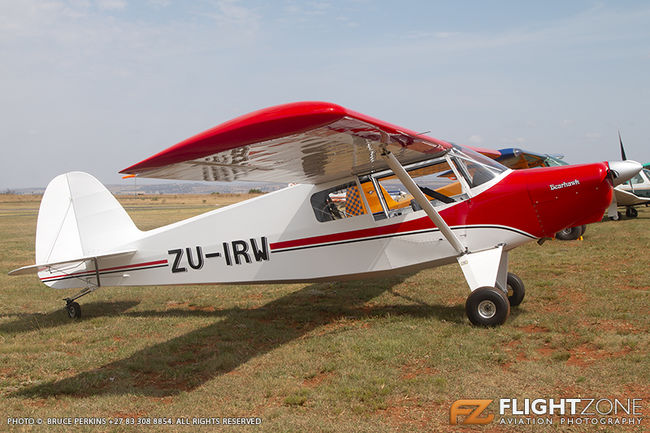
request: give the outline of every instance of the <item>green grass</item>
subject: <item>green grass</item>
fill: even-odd
[[[49,289],[32,276],[7,277],[8,270],[32,263],[37,201],[16,204],[0,204],[0,285],[4,301],[0,307],[0,431],[7,430],[6,417],[223,417],[254,416],[263,418],[261,426],[220,426],[227,429],[266,431],[380,432],[385,431],[449,431],[448,416],[450,404],[460,398],[557,398],[566,397],[643,398],[646,417],[650,389],[648,260],[650,209],[640,209],[639,218],[590,225],[582,242],[549,241],[541,247],[533,243],[517,249],[510,256],[510,268],[526,283],[527,297],[501,328],[489,329],[471,327],[463,312],[468,290],[457,265],[387,279],[342,283],[242,286],[199,286],[102,289],[82,299],[83,319],[72,323],[61,308],[68,292]],[[201,199],[185,205],[159,209],[138,206],[129,211],[140,228],[149,228],[206,211]],[[458,431],[529,431],[531,427],[490,426]],[[134,426],[78,427],[74,431],[134,431]],[[162,430],[213,431],[215,426],[171,427]],[[70,431],[69,426],[55,426],[47,431]],[[568,431],[593,431],[583,425]],[[205,196],[213,204],[216,196]]]

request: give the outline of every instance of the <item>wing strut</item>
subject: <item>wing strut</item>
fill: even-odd
[[[386,160],[387,164],[417,202],[426,213],[456,251],[461,255],[467,253],[467,249],[436,210],[397,159],[391,152],[384,147],[381,153],[382,157]]]

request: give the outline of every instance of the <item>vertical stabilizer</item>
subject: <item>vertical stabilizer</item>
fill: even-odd
[[[39,211],[36,236],[36,263],[46,263],[63,261],[110,252],[125,245],[138,238],[141,234],[124,209],[115,198],[99,181],[89,174],[81,172],[69,172],[53,179],[49,184],[44,194]]]

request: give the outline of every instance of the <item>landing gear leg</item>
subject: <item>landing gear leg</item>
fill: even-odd
[[[517,285],[512,276],[517,277],[507,272],[508,264],[508,254],[504,249],[504,245],[499,245],[491,249],[472,253],[466,253],[457,258],[472,293],[467,299],[465,307],[467,315],[471,323],[477,326],[497,326],[503,324],[509,315],[511,303],[508,297],[508,290],[509,284]],[[521,285],[522,291],[516,291],[522,298],[513,300],[520,303],[523,298],[523,282]]]
[[[633,207],[627,207],[626,210],[626,216],[629,218],[636,218],[638,215],[638,211]]]
[[[86,288],[74,296],[69,298],[63,298],[66,302],[65,309],[70,319],[79,319],[81,316],[81,309],[79,304],[75,300],[80,298],[94,291],[96,288]]]

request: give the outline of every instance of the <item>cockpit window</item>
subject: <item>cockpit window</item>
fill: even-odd
[[[643,174],[645,174],[646,179],[650,180],[650,170],[649,170],[646,168],[645,168],[641,171],[643,171]],[[641,183],[643,183],[642,181]]]
[[[317,220],[321,222],[331,221],[364,215],[370,212],[376,220],[400,216],[411,212],[422,210],[420,206],[395,174],[390,169],[385,171],[359,177],[358,182],[352,182],[315,193],[310,199]],[[404,167],[416,184],[434,206],[440,206],[464,200],[469,197],[467,187],[472,188],[490,181],[505,171],[506,167],[476,152],[454,145],[447,155],[440,157],[408,165]]]
[[[364,204],[356,183],[349,183],[326,190],[318,192],[311,197],[311,203],[318,221],[323,222],[347,218],[365,214],[366,212]]]
[[[457,201],[454,197],[462,194],[462,187],[446,158],[440,158],[409,166],[405,169],[421,190],[435,206]],[[390,171],[386,173],[380,173],[376,175],[377,180],[384,197],[389,216],[398,216],[412,210],[420,210],[420,207],[396,175]]]
[[[470,188],[478,186],[491,180],[508,169],[506,167],[487,157],[471,150],[454,145],[454,149],[450,154],[454,162],[457,166],[459,170],[466,179]]]
[[[564,166],[569,164],[561,159],[548,155],[547,155],[544,161],[544,165],[549,167],[558,166]]]
[[[640,173],[638,173],[633,177],[631,178],[630,183],[633,184],[642,184],[644,181]]]

